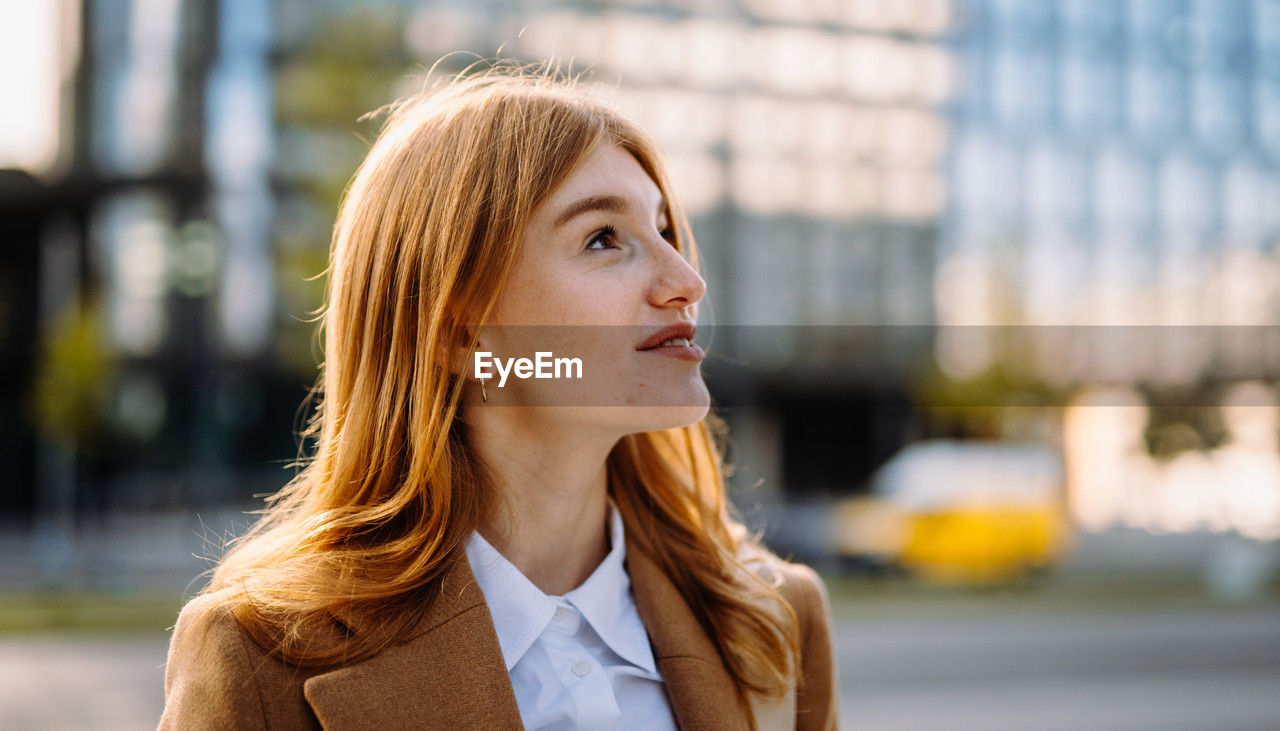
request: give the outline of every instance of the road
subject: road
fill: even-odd
[[[1280,611],[1272,607],[1104,611],[950,618],[918,616],[838,619],[835,631],[841,686],[842,729],[1127,729],[1280,729]],[[161,707],[165,637],[150,636],[0,636],[0,729],[153,729]]]
[[[838,623],[835,641],[839,655],[842,729],[1088,729],[1092,731],[1154,729],[1280,729],[1280,611],[1273,607],[1256,609],[1187,609],[1146,612],[1134,611],[956,619],[880,619]]]

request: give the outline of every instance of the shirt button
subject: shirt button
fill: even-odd
[[[573,673],[579,677],[584,677],[590,672],[591,668],[590,663],[584,660],[579,660],[572,665],[571,669]]]
[[[555,620],[562,622],[566,621],[570,615],[570,611],[563,607],[558,607],[555,612],[554,617]]]

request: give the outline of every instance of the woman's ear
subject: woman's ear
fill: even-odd
[[[439,363],[448,363],[448,368],[451,373],[466,378],[471,377],[470,347],[473,342],[477,342],[477,349],[481,349],[473,330],[470,326],[465,325],[455,328],[444,327],[444,334],[436,343],[436,356]],[[452,347],[446,347],[446,341],[452,339]]]

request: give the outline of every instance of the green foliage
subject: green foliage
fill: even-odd
[[[275,272],[281,312],[274,353],[284,367],[305,381],[314,377],[319,359],[316,314],[323,303],[326,266],[333,222],[344,190],[377,133],[380,121],[359,119],[395,99],[398,86],[417,72],[403,50],[403,19],[401,10],[385,7],[360,7],[326,12],[303,45],[293,50],[282,60],[276,74],[275,107],[282,145],[275,171],[285,191],[280,220],[275,231]]]
[[[1228,433],[1222,418],[1221,408],[1215,405],[1199,405],[1196,392],[1204,387],[1198,386],[1178,388],[1147,389],[1146,397],[1150,404],[1148,422],[1144,431],[1144,438],[1149,453],[1158,460],[1164,461],[1169,460],[1185,452],[1214,450],[1222,446],[1227,442]]]
[[[913,398],[929,421],[933,431],[954,437],[992,440],[1008,437],[1006,426],[1013,410],[1054,408],[1065,402],[1066,390],[1048,384],[1027,370],[1011,368],[998,361],[969,379],[956,379],[933,365],[918,376],[911,388]]]
[[[57,314],[41,342],[30,406],[35,427],[46,438],[57,441],[71,448],[93,444],[104,435],[114,377],[114,368],[101,334],[101,317],[96,306],[80,306],[72,301]]]
[[[111,594],[82,592],[48,592],[0,597],[0,634],[11,634],[41,632],[126,632],[147,631],[160,634],[173,625],[181,606],[177,591],[153,591]]]

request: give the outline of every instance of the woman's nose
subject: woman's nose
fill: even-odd
[[[703,278],[674,246],[664,240],[657,264],[657,273],[651,292],[651,301],[656,306],[663,307],[692,305],[702,298],[706,291],[706,284]]]

